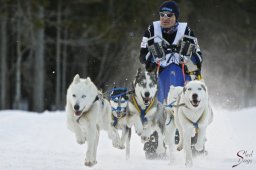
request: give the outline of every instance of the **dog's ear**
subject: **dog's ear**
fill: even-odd
[[[135,82],[139,79],[138,78],[140,75],[142,71],[141,68],[138,68],[135,79]],[[133,84],[135,85],[135,83]]]
[[[203,84],[201,84],[201,86],[204,90],[206,93],[207,90],[205,85]]]
[[[152,77],[155,82],[157,82],[157,76],[156,72],[147,72],[148,75]]]
[[[136,85],[135,82],[136,84],[136,80],[135,79],[132,83],[132,89],[135,89],[135,85]]]
[[[74,77],[73,82],[76,83],[74,84],[79,83],[80,79],[79,73],[78,75],[77,73]]]
[[[170,85],[170,90],[176,88],[172,85]]]
[[[137,72],[136,77],[141,74],[142,70],[141,68],[138,68]]]
[[[91,83],[91,81],[90,77],[87,77],[85,81],[86,84]]]

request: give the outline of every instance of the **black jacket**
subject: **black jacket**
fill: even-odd
[[[139,59],[142,64],[146,64],[150,61],[146,61],[146,55],[148,54],[148,50],[147,47],[146,47],[141,44],[140,55]],[[197,51],[195,55],[194,53],[193,56],[191,59],[194,64],[201,68],[202,59],[202,55],[200,51]],[[162,34],[163,38],[169,42],[171,45],[175,39],[177,32],[178,31],[176,31],[171,34],[169,34],[162,32]],[[149,38],[154,36],[154,28],[153,24],[148,27],[148,29],[144,32],[144,36],[142,37]],[[195,37],[194,34],[188,26],[187,26],[185,31],[185,35],[186,35],[190,36]]]

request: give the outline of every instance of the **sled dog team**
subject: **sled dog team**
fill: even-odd
[[[85,162],[85,166],[92,166],[97,163],[96,159],[100,130],[106,130],[109,137],[112,141],[113,146],[120,149],[126,149],[126,158],[128,159],[130,155],[130,148],[131,128],[134,127],[135,131],[141,138],[143,142],[147,142],[153,132],[157,131],[158,137],[158,144],[156,149],[156,153],[164,155],[166,151],[166,144],[169,150],[169,155],[171,163],[174,161],[173,151],[175,147],[175,134],[178,128],[180,139],[176,149],[181,151],[184,147],[185,155],[185,165],[189,167],[193,166],[192,157],[192,150],[191,143],[196,135],[196,141],[194,145],[194,150],[201,151],[205,149],[206,133],[207,126],[212,122],[213,116],[212,110],[209,102],[207,88],[204,82],[196,80],[188,82],[184,87],[170,87],[166,104],[161,104],[157,98],[157,77],[155,73],[151,73],[138,69],[135,79],[132,83],[133,89],[130,91],[124,88],[115,88],[107,99],[102,92],[98,90],[89,77],[83,79],[77,74],[74,78],[67,91],[66,102],[67,123],[68,127],[75,135],[77,143],[84,144],[87,140],[87,148]],[[123,131],[120,137],[118,130]]]

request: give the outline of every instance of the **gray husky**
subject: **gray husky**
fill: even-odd
[[[133,120],[130,122],[133,122],[136,132],[141,138],[145,144],[144,149],[146,152],[146,158],[152,159],[157,155],[165,155],[165,148],[163,142],[164,137],[163,135],[165,130],[164,128],[166,117],[164,113],[164,106],[158,101],[157,96],[157,77],[155,73],[150,73],[140,69],[138,69],[135,79],[133,83],[134,92],[129,98],[128,106],[129,114],[131,114]],[[152,137],[152,134],[157,132],[157,138],[154,134]]]
[[[126,159],[129,159],[130,155],[130,145],[131,131],[131,127],[128,127],[128,120],[129,118],[127,109],[128,103],[128,89],[126,88],[118,88],[114,87],[112,90],[112,92],[110,95],[110,104],[112,108],[112,121],[111,125],[114,127],[114,131],[116,135],[119,139],[120,143],[116,146],[117,148],[122,149],[126,148]],[[121,138],[119,135],[118,130],[121,130],[122,132]]]

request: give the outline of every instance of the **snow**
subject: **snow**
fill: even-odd
[[[177,170],[190,169],[185,167],[184,152],[175,152],[175,163],[171,166],[168,160],[146,160],[144,156],[143,147],[139,137],[133,132],[131,140],[131,158],[128,160],[125,159],[125,151],[113,148],[110,140],[107,136],[106,132],[101,131],[97,158],[98,164],[90,168],[84,166],[84,161],[86,149],[86,145],[81,145],[77,144],[74,135],[66,128],[66,116],[64,112],[45,112],[42,114],[38,114],[30,112],[5,110],[0,112],[0,170],[80,170],[84,169],[99,170]],[[256,107],[237,111],[232,111],[216,108],[214,110],[214,121],[209,127],[207,133],[207,139],[206,147],[209,154],[205,157],[198,157],[194,158],[194,165],[191,170],[197,169],[201,170],[216,169],[220,170],[235,169],[233,170],[246,169],[251,170],[256,169],[256,133],[254,132],[256,128]],[[239,162],[239,158],[236,153],[243,149],[252,155],[243,156],[243,162],[234,168],[231,167]]]

